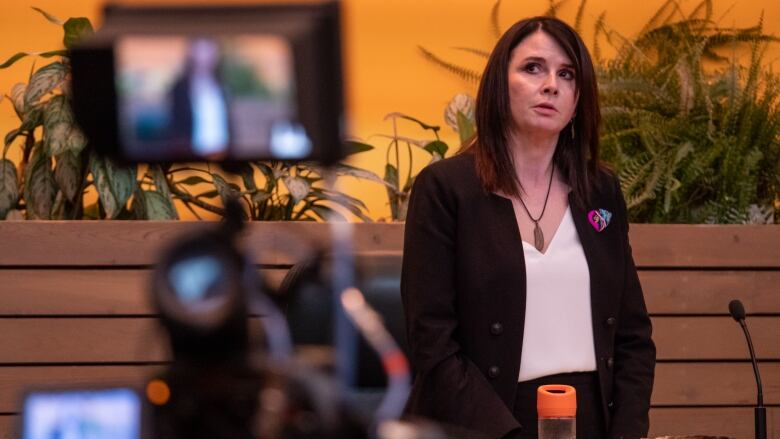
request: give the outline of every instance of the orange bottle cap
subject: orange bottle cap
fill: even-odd
[[[537,411],[539,417],[575,417],[577,404],[576,401],[576,390],[573,386],[552,384],[539,386],[537,393]]]

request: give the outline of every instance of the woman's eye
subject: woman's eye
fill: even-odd
[[[575,76],[574,77],[574,72],[569,70],[562,70],[559,75],[564,79],[573,80]]]
[[[524,68],[525,71],[531,73],[536,73],[540,71],[540,67],[539,64],[535,63],[528,63]]]

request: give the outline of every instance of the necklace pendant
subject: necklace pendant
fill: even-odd
[[[544,237],[541,229],[539,226],[538,222],[535,222],[534,235],[534,245],[536,249],[541,253],[544,247]]]

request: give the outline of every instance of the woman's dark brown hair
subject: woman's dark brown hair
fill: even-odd
[[[509,130],[512,124],[508,88],[508,71],[512,50],[525,38],[538,31],[544,32],[556,41],[571,60],[575,69],[576,91],[579,96],[574,119],[575,139],[571,135],[571,121],[560,133],[553,159],[564,180],[572,189],[575,201],[582,208],[589,204],[591,188],[596,184],[599,167],[599,144],[598,131],[600,123],[597,82],[591,58],[581,38],[569,25],[553,17],[534,17],[519,21],[504,33],[493,50],[483,74],[479,87],[475,112],[477,131],[476,137],[462,152],[474,152],[477,172],[483,187],[487,192],[499,192],[519,198],[521,187],[514,168],[512,155],[508,147]]]

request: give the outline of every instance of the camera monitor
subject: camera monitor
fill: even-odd
[[[105,24],[99,32],[71,51],[75,116],[94,146],[107,154],[128,162],[213,161],[240,161],[266,159],[337,161],[341,156],[342,95],[338,3],[328,1],[286,4],[264,4],[248,6],[108,6],[105,11]]]
[[[142,399],[136,391],[128,388],[105,388],[101,389],[90,389],[30,392],[25,396],[22,417],[22,439],[78,438],[107,439],[141,439],[145,436],[142,426]]]

